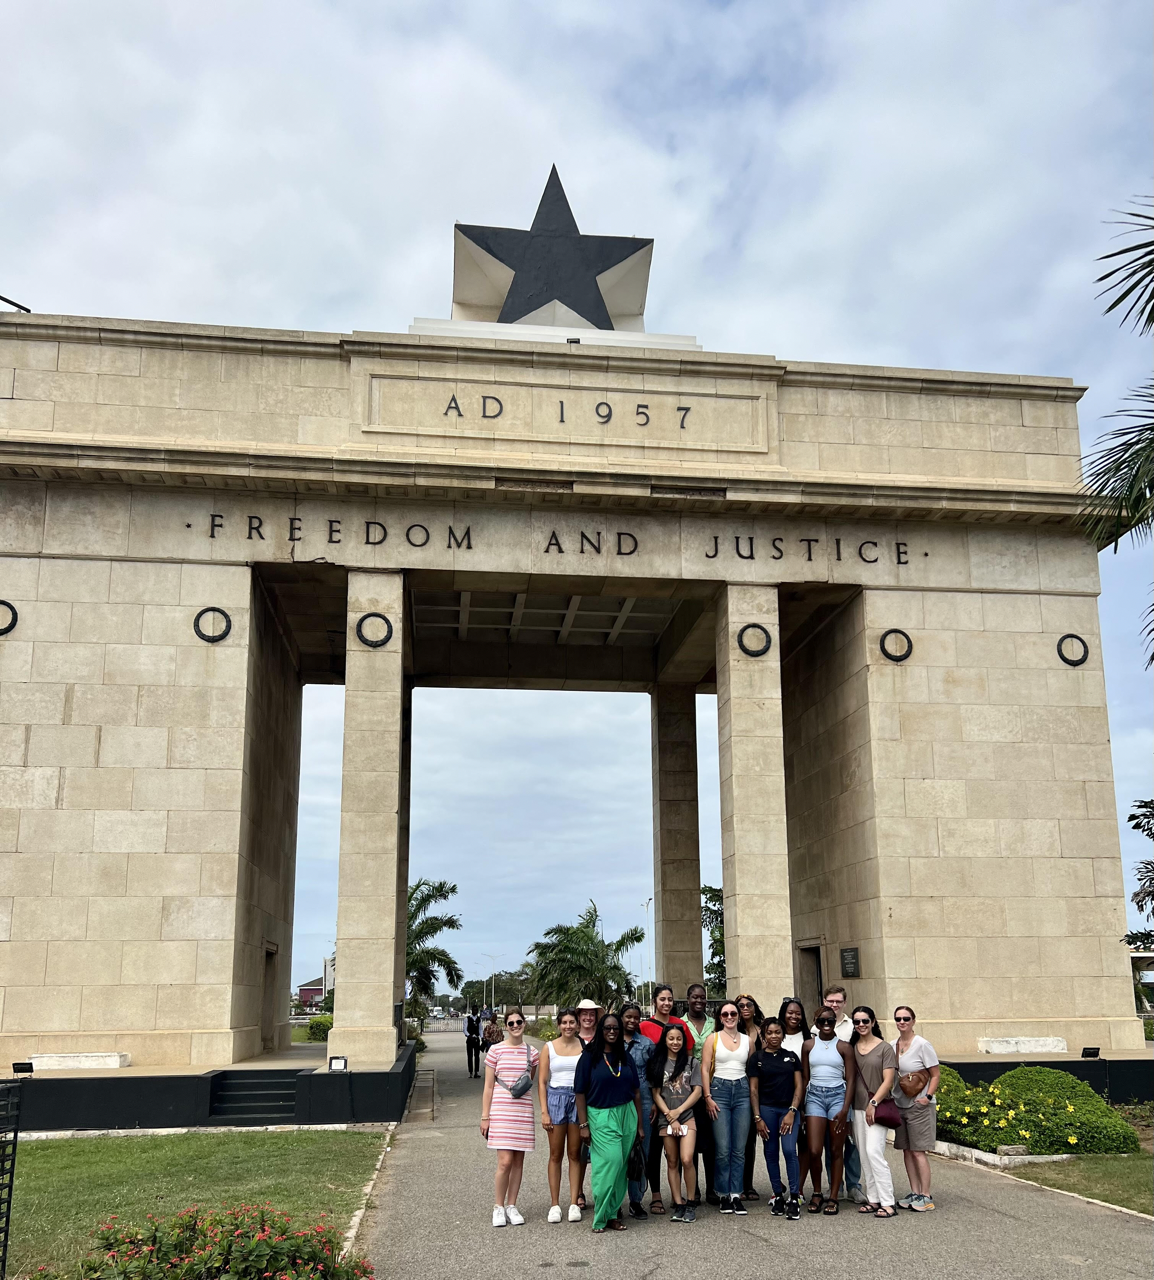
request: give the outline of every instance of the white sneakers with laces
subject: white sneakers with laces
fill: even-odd
[[[515,1204],[510,1204],[505,1207],[505,1214],[509,1225],[514,1226],[524,1225],[525,1220],[518,1210]]]
[[[492,1225],[494,1228],[505,1227],[507,1224],[506,1212],[503,1206],[494,1206],[492,1216]]]
[[[562,1222],[562,1214],[560,1206],[555,1204],[549,1209],[547,1217],[547,1222],[551,1224],[558,1224]]]

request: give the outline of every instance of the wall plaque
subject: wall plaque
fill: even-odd
[[[859,947],[845,947],[840,949],[840,956],[841,978],[846,979],[861,978]]]

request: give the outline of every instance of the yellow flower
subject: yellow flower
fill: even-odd
[[[948,1111],[944,1113],[946,1119],[947,1118],[951,1118],[952,1116],[952,1112]]]
[[[1016,1114],[1015,1110],[1012,1109],[1008,1111],[1008,1118],[1012,1120]]]
[[[983,1121],[983,1126],[984,1126],[988,1127],[990,1123],[991,1122],[987,1119]]]
[[[1004,1118],[998,1122],[998,1127],[1004,1128],[1007,1126],[1007,1122]]]
[[[963,1125],[967,1125],[969,1122],[967,1117],[963,1116],[960,1122]]]
[[[1000,1097],[996,1097],[994,1101],[994,1106],[1002,1106]]]
[[[1066,1108],[1068,1112],[1074,1112],[1075,1108],[1072,1104],[1068,1103]]]
[[[968,1106],[965,1107],[965,1112],[967,1113],[971,1113],[971,1108]]]
[[[990,1109],[984,1105],[980,1109],[981,1113],[985,1114]]]
[[[1077,1137],[1073,1135],[1069,1135],[1067,1140],[1070,1145],[1076,1145],[1078,1141]]]
[[[1030,1136],[1030,1132],[1023,1129],[1019,1129],[1019,1135],[1028,1139]]]

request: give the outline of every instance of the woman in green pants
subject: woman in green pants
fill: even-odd
[[[621,1020],[617,1014],[609,1013],[602,1017],[592,1040],[583,1052],[575,1073],[574,1090],[581,1135],[589,1139],[591,1148],[591,1183],[595,1203],[593,1231],[626,1230],[626,1224],[617,1216],[627,1188],[627,1163],[634,1141],[642,1136],[640,1081],[631,1056],[625,1051]]]

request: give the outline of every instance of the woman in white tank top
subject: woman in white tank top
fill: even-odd
[[[583,1168],[579,1161],[580,1137],[573,1084],[575,1071],[584,1048],[578,1034],[578,1021],[575,1009],[562,1009],[557,1016],[558,1037],[546,1044],[546,1052],[542,1054],[539,1075],[539,1093],[541,1122],[548,1135],[549,1145],[548,1178],[552,1204],[547,1219],[550,1223],[561,1223],[562,1213],[559,1203],[562,1159],[568,1154],[571,1203],[568,1212],[569,1222],[581,1221],[581,1211],[578,1206]]]
[[[726,1000],[720,1008],[716,1019],[720,1030],[706,1040],[703,1052],[702,1071],[704,1094],[708,1113],[713,1123],[715,1146],[715,1189],[721,1201],[720,1212],[745,1215],[747,1211],[742,1200],[745,1146],[751,1122],[749,1083],[745,1068],[752,1048],[749,1036],[739,1030],[739,1013],[736,1003]]]

